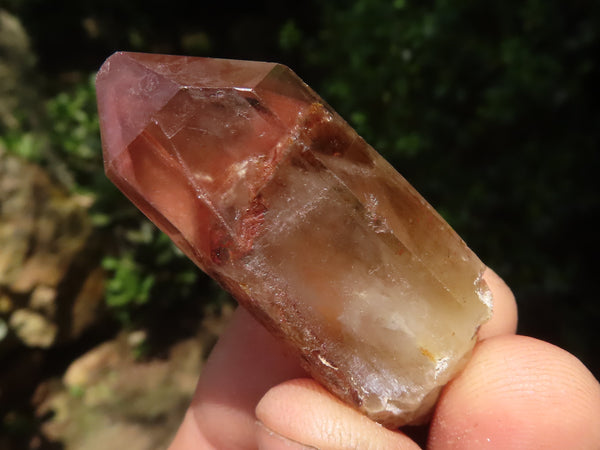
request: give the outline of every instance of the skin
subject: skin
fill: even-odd
[[[514,296],[504,282],[489,268],[484,275],[494,295],[494,316],[479,330],[479,341],[467,366],[443,391],[428,429],[427,449],[600,449],[600,384],[577,358],[556,346],[528,337],[516,335],[517,311]],[[421,448],[403,432],[385,429],[336,399],[301,369],[297,360],[242,309],[238,309],[228,329],[217,344],[204,369],[191,405],[171,446],[171,450],[198,449],[416,449]]]

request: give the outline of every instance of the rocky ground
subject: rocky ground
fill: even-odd
[[[102,244],[91,225],[86,210],[91,202],[85,197],[66,194],[41,168],[8,154],[0,148],[0,417],[3,431],[0,435],[0,449],[45,448],[84,449],[119,448],[125,439],[130,449],[143,450],[166,448],[190,400],[205,357],[232,311],[231,306],[199,306],[193,311],[183,313],[197,318],[188,322],[187,329],[169,332],[169,318],[177,325],[177,319],[166,317],[160,327],[122,331],[107,313],[104,301],[104,283],[106,275],[100,264]]]
[[[135,321],[128,325],[118,321],[107,308],[105,298],[106,273],[100,262],[112,242],[91,223],[89,209],[94,200],[91,196],[70,192],[57,182],[55,173],[8,152],[0,138],[0,449],[95,449],[122,448],[125,441],[130,450],[165,449],[175,432],[193,393],[203,362],[232,311],[232,304],[204,305],[201,301],[185,303],[157,313],[142,325]],[[26,32],[15,17],[0,8],[0,137],[10,136],[15,130],[21,133],[21,146],[31,145],[29,132],[19,128],[24,121],[34,129],[43,103],[36,80],[35,61]],[[19,117],[24,110],[28,117]]]

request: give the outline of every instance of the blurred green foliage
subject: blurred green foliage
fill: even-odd
[[[49,100],[46,107],[49,133],[49,144],[60,159],[69,169],[70,173],[74,176],[74,186],[84,189],[93,190],[101,161],[101,147],[99,139],[99,126],[96,106],[95,87],[95,74],[91,74],[85,81],[76,84],[69,92],[61,92]]]
[[[186,300],[196,293],[193,288],[201,280],[198,271],[164,234],[157,230],[108,180],[103,170],[94,81],[95,73],[45,101],[45,114],[38,129],[28,129],[24,126],[6,133],[0,138],[7,151],[46,167],[60,183],[73,192],[91,197],[93,202],[89,212],[98,237],[108,244],[102,265],[109,275],[106,285],[106,304],[125,327],[141,323],[145,318],[141,312],[147,303],[162,297]],[[214,285],[209,285],[208,289],[212,294]]]
[[[152,275],[143,274],[141,267],[133,259],[133,255],[129,254],[125,254],[118,258],[108,257],[104,259],[103,264],[104,268],[113,272],[113,277],[107,282],[106,291],[106,297],[108,305],[114,308],[122,309],[132,304],[143,304],[147,302],[149,298],[150,291],[154,283],[154,279]]]
[[[42,155],[41,148],[43,147],[43,143],[39,141],[39,139],[32,131],[10,130],[0,136],[0,145],[11,153],[19,156],[30,161],[36,162],[41,159]]]

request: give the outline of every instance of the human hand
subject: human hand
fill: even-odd
[[[488,269],[485,277],[494,295],[494,317],[479,330],[479,340],[471,359],[461,374],[444,388],[429,427],[427,447],[433,449],[600,449],[600,384],[577,358],[556,346],[532,338],[515,335],[517,320],[516,305],[511,291],[495,273]],[[239,308],[230,325],[215,347],[204,369],[191,405],[170,449],[300,449],[305,448],[338,449],[419,449],[418,445],[400,430],[396,431],[385,429],[338,400],[308,376],[293,356],[244,310]]]

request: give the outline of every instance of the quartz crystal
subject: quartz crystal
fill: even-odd
[[[111,56],[102,66],[96,81],[106,172],[113,182],[204,271],[220,283],[269,330],[296,350],[309,373],[337,396],[378,422],[390,427],[425,421],[442,387],[462,368],[474,345],[478,328],[491,315],[491,296],[481,277],[485,266],[412,186],[291,70],[280,64],[120,52]]]

